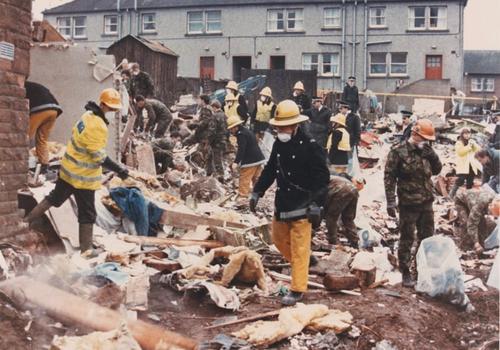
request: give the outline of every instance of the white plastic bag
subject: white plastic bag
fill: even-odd
[[[382,236],[377,232],[370,228],[368,229],[362,229],[358,231],[358,248],[361,249],[367,249],[373,247],[380,246],[381,240],[382,240]]]
[[[465,291],[464,280],[464,276],[459,259],[456,246],[451,238],[442,235],[438,235],[424,239],[419,247],[416,258],[418,277],[416,289],[419,292],[426,293],[432,297],[441,296],[447,297],[452,304],[456,304],[462,306],[466,306],[470,303]]]

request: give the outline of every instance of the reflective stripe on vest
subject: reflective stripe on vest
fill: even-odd
[[[236,100],[233,105],[234,106],[228,107],[227,103],[224,107],[224,111],[227,118],[231,117],[232,116],[238,116],[240,117],[237,111],[238,106],[239,108],[239,104]]]
[[[350,136],[348,132],[345,128],[340,128],[336,130],[338,130],[342,132],[342,137],[338,145],[338,149],[344,151],[351,151],[350,140]]]
[[[259,100],[257,103],[256,121],[263,122],[268,122],[272,118],[271,113],[271,112],[273,108],[274,104],[272,101],[270,104],[266,104],[262,103],[263,102]]]

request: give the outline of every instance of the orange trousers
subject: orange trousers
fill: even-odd
[[[257,181],[262,171],[262,165],[258,165],[256,166],[240,168],[239,181],[239,196],[244,198],[248,198],[252,187]]]
[[[53,110],[46,110],[30,115],[29,126],[29,135],[30,139],[35,137],[36,153],[37,158],[40,163],[45,165],[49,163],[48,139],[51,132],[55,124],[57,116],[57,111]]]
[[[312,230],[311,223],[306,219],[302,219],[294,221],[277,221],[274,217],[272,224],[272,234],[273,242],[286,260],[291,263],[292,275],[291,290],[297,292],[307,292],[308,275],[311,249],[311,234]]]

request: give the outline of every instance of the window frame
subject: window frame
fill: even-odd
[[[428,11],[427,15],[428,19],[427,25],[427,29],[432,31],[435,30],[437,31],[442,30],[447,30],[448,28],[448,23],[447,18],[448,20],[447,14],[448,16],[447,6],[442,6],[437,5],[433,6],[428,6]],[[438,24],[441,17],[439,15],[440,10],[444,10],[444,27],[431,27],[431,19],[433,18],[437,18]],[[438,10],[438,16],[436,17],[431,17],[431,9],[433,8],[437,8]]]
[[[325,7],[323,10],[323,28],[328,29],[336,29],[341,28],[342,24],[342,9],[339,7]],[[337,10],[338,12],[338,17],[330,16],[332,17],[327,16],[327,11],[329,11],[330,10]],[[330,25],[326,23],[327,19],[335,19],[338,18],[338,25]]]
[[[381,28],[387,28],[386,6],[371,6],[370,8],[369,6],[368,21],[368,28],[376,28],[374,29]],[[379,9],[383,10],[383,16],[372,16],[372,10],[377,10]],[[380,24],[372,24],[372,19],[376,19],[379,18],[383,18],[383,20],[384,24],[378,25]]]
[[[103,25],[104,23],[103,34],[106,35],[118,35],[119,25],[118,16],[116,15],[104,15],[103,18]],[[116,23],[114,24],[108,24],[106,20],[111,18],[115,18],[116,19]],[[112,26],[115,25],[116,27],[116,31],[108,31],[107,28],[108,26]]]
[[[487,77],[483,78],[483,91],[488,92],[494,92],[495,90],[495,78],[490,77]],[[488,89],[487,86],[487,81],[491,81],[492,82],[491,87],[491,89]]]
[[[388,75],[388,56],[389,52],[369,52],[369,76],[372,77],[387,77]],[[385,59],[383,64],[385,65],[385,72],[383,73],[373,73],[372,70],[372,65],[376,64],[381,66],[382,62],[374,63],[373,64],[372,57],[373,54],[381,54],[379,55],[385,54]]]
[[[62,16],[56,18],[56,28],[59,33],[66,39],[71,39],[73,34],[73,20],[71,16]],[[59,22],[64,19],[65,21],[69,20],[69,25],[64,25],[66,26],[61,27]],[[69,35],[64,34],[61,32],[61,28],[63,28],[66,30],[70,29],[69,30]]]
[[[340,62],[340,52],[303,52],[302,55],[302,61],[301,59],[302,66],[302,70],[311,70],[316,69],[318,77],[338,77],[340,73],[339,74]],[[325,65],[324,57],[326,56],[337,57],[332,59],[329,64],[331,68],[331,73],[325,73],[324,69]],[[305,58],[309,56],[315,56],[317,60],[317,63],[313,63],[313,61],[311,58],[311,63],[307,63],[308,67],[306,67]]]
[[[423,31],[427,30],[428,26],[428,7],[426,6],[409,6],[408,21],[408,29],[414,31]],[[414,26],[416,18],[424,18],[424,26],[422,27],[416,27]],[[423,8],[424,10],[424,17],[417,17],[414,15],[415,11],[418,8]]]
[[[495,79],[491,77],[472,77],[470,83],[471,83],[470,90],[472,92],[494,92],[495,90]],[[488,81],[492,81],[491,88],[487,88],[487,83]]]
[[[187,33],[190,34],[203,34],[204,32],[205,23],[204,20],[204,11],[200,10],[202,11],[188,11],[187,14]],[[200,24],[201,22],[201,30],[199,31],[191,31],[190,28],[190,24],[192,23],[196,23]],[[201,13],[201,21],[191,21],[190,19],[191,15],[197,14]]]
[[[389,52],[389,60],[388,64],[389,68],[388,70],[389,76],[394,77],[404,77],[408,76],[408,52]],[[393,55],[395,54],[404,54],[405,56],[405,63],[393,63]],[[393,73],[393,65],[405,66],[405,72],[403,73]]]
[[[266,22],[267,32],[272,33],[281,33],[286,32],[292,33],[296,32],[300,33],[305,31],[304,20],[304,8],[267,8],[267,20]],[[271,13],[280,13],[281,11],[283,19],[278,19],[271,21]],[[300,13],[300,16],[290,19],[289,14],[295,11],[296,13]],[[295,28],[291,29],[289,27],[289,21],[293,21],[291,20],[295,21]],[[283,29],[278,29],[278,24],[281,20],[283,23]],[[276,29],[270,27],[270,24],[276,22]],[[297,28],[297,23],[301,23],[300,28]]]
[[[157,33],[157,29],[156,14],[155,12],[143,12],[145,13],[141,13],[141,33],[145,34],[152,33]],[[152,24],[150,23],[154,24],[154,29],[145,29],[145,24]],[[146,16],[150,16],[152,15],[153,17],[153,21],[151,21],[145,22],[145,18]]]
[[[72,17],[73,33],[73,39],[86,39],[87,37],[87,16],[74,16]],[[76,24],[76,20],[83,18],[84,20],[84,25],[81,25],[77,26]],[[83,28],[84,32],[84,34],[82,35],[76,35],[76,31],[77,27],[79,29]]]
[[[204,17],[204,24],[205,33],[210,34],[217,34],[222,33],[222,11],[220,10],[206,10],[208,11],[203,11]],[[220,23],[220,29],[218,30],[209,30],[208,27],[209,22],[208,15],[209,12],[216,13],[220,14],[219,15],[219,19],[218,23]],[[212,21],[212,23],[216,23],[218,22]]]

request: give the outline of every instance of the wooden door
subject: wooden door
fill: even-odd
[[[203,79],[208,79],[213,80],[214,78],[215,72],[214,63],[214,59],[213,55],[208,57],[200,57],[200,78]]]
[[[285,56],[270,56],[270,69],[285,69]]]
[[[427,55],[426,57],[425,74],[425,78],[428,80],[441,80],[442,78],[443,63],[442,56],[440,55]]]

